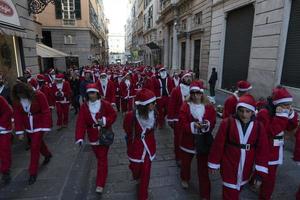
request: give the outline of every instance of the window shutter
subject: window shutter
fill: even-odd
[[[60,4],[62,4],[61,0],[57,0],[56,2],[55,0],[55,9],[56,19],[62,19],[62,5]]]
[[[81,0],[75,0],[75,11],[76,19],[81,19]]]

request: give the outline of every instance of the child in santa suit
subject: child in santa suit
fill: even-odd
[[[42,92],[38,91],[34,91],[28,84],[20,82],[14,85],[13,89],[12,94],[14,101],[13,103],[14,115],[15,130],[20,139],[23,139],[24,130],[28,135],[31,141],[31,156],[29,168],[29,173],[30,175],[28,183],[31,184],[35,183],[37,177],[39,162],[40,152],[45,158],[43,165],[48,164],[52,155],[48,149],[43,139],[44,133],[51,131],[52,121],[51,114],[47,100],[45,96]]]
[[[263,123],[265,127],[266,132],[268,139],[268,148],[270,153],[269,157],[268,168],[268,173],[267,177],[263,181],[260,190],[260,199],[266,200],[270,199],[273,192],[275,186],[277,166],[283,163],[284,131],[290,131],[296,128],[298,123],[297,119],[298,117],[296,112],[294,112],[291,106],[293,99],[292,97],[286,89],[280,86],[279,86],[273,90],[272,96],[272,100],[266,108],[260,110],[257,115],[257,120]]]
[[[0,167],[0,171],[2,174],[2,180],[4,184],[8,184],[9,183],[11,178],[10,177],[11,157],[11,149],[12,133],[11,135],[12,129],[12,119],[13,111],[12,109],[4,97],[0,96],[0,148],[0,163],[1,163]]]
[[[101,98],[111,103],[115,110],[117,110],[116,105],[116,91],[115,87],[114,82],[109,79],[108,80],[108,75],[105,73],[101,73],[100,76],[99,80],[96,83],[99,90],[99,91]]]
[[[208,164],[213,174],[219,169],[221,169],[221,174],[223,182],[223,200],[238,200],[241,189],[249,180],[254,173],[253,177],[256,188],[261,184],[261,180],[268,174],[268,143],[267,138],[263,124],[259,121],[255,119],[255,107],[256,103],[254,99],[251,95],[247,94],[239,98],[236,108],[236,115],[228,117],[222,121],[210,152]],[[255,168],[255,172],[253,173],[253,168]]]
[[[64,80],[64,75],[62,74],[57,74],[55,78],[55,82],[53,86],[53,91],[52,91],[55,97],[56,103],[57,118],[57,122],[58,130],[60,130],[64,127],[67,127],[68,123],[69,115],[69,109],[71,94],[71,89],[70,85],[68,81]]]
[[[167,119],[168,123],[173,130],[174,134],[174,145],[175,159],[178,166],[180,165],[180,150],[179,145],[180,147],[181,130],[179,120],[179,114],[182,103],[184,102],[189,95],[189,87],[192,81],[192,74],[188,73],[185,73],[181,78],[181,83],[175,88],[174,88],[172,92],[169,100],[168,111]]]
[[[197,134],[201,135],[202,134],[207,137],[211,136],[211,132],[215,126],[216,120],[216,112],[212,104],[210,104],[207,98],[204,93],[204,89],[203,82],[199,81],[193,81],[190,85],[190,96],[187,101],[182,104],[179,115],[179,121],[182,131],[182,135],[180,143],[181,155],[181,174],[180,172],[181,180],[181,184],[184,189],[186,189],[189,187],[189,183],[191,170],[191,163],[194,156],[196,155],[198,167],[198,175],[200,195],[203,199],[210,199],[210,183],[208,173],[207,158],[208,160],[208,152],[197,152],[195,142],[196,144],[195,138]]]
[[[98,88],[96,84],[88,84],[86,92],[87,92],[86,101],[81,106],[77,120],[76,125],[76,131],[75,136],[76,144],[82,144],[86,133],[87,133],[90,143],[97,159],[97,171],[96,188],[96,192],[101,194],[103,191],[105,185],[108,172],[108,162],[107,158],[109,147],[103,145],[99,145],[99,131],[101,135],[101,127],[105,128],[110,129],[115,121],[117,116],[115,111],[109,102],[101,100]]]
[[[146,200],[148,197],[148,189],[150,177],[151,167],[152,162],[155,157],[156,149],[156,143],[154,135],[155,121],[156,121],[154,112],[155,106],[155,102],[156,98],[154,92],[144,88],[138,92],[135,101],[136,106],[136,110],[126,113],[124,120],[123,127],[125,131],[127,140],[127,152],[130,163],[129,167],[132,172],[133,179],[139,181],[138,200]]]
[[[224,119],[235,114],[236,112],[236,106],[239,100],[239,98],[245,94],[247,94],[252,88],[251,84],[249,82],[245,81],[242,80],[237,83],[237,91],[236,91],[230,96],[225,100],[223,111],[223,116],[222,114],[223,119]]]

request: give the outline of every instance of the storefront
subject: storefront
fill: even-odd
[[[22,75],[22,62],[20,54],[23,52],[20,50],[21,38],[26,36],[25,30],[20,26],[19,16],[15,7],[11,0],[0,0],[0,73],[4,75],[9,84],[13,84],[17,77]]]

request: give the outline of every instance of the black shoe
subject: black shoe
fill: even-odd
[[[34,184],[36,181],[37,176],[36,175],[32,175],[29,177],[28,184],[30,185]]]
[[[48,155],[50,156],[46,156],[42,164],[43,165],[47,165],[50,161],[52,157],[52,155]]]
[[[7,173],[3,173],[2,178],[2,180],[5,185],[9,184],[11,180],[10,174],[8,171]]]

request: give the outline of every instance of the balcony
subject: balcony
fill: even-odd
[[[171,8],[172,2],[171,0],[163,0],[161,3],[161,12],[163,12],[169,8],[170,6]]]

